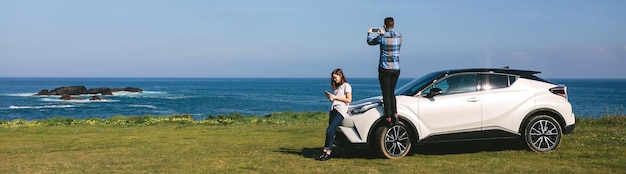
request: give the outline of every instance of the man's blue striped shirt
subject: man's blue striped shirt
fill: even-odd
[[[380,44],[380,60],[379,67],[386,69],[400,70],[399,61],[400,53],[400,49],[402,41],[402,37],[400,33],[396,32],[394,29],[390,29],[383,34],[378,36],[374,38],[368,33],[367,40],[368,45],[376,45]]]

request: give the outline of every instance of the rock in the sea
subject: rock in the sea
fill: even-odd
[[[121,88],[112,88],[112,89],[107,87],[97,88],[86,90],[88,89],[84,86],[66,86],[68,87],[63,87],[55,88],[54,90],[50,91],[49,92],[46,88],[37,93],[36,95],[66,95],[64,94],[71,95],[92,94],[109,95],[113,95],[113,92],[125,91],[132,92],[142,93],[144,91],[140,88],[131,87]]]
[[[101,100],[101,98],[97,96],[92,96],[90,100],[93,100],[91,101],[96,100]]]
[[[87,92],[87,94],[94,94],[109,95],[113,95],[112,90],[109,88],[104,87],[102,88],[97,88],[89,89]]]
[[[87,90],[88,89],[84,86],[69,86],[67,87],[60,87],[50,91],[48,95],[61,95],[65,94],[74,95],[86,94]]]
[[[44,89],[42,90],[35,95],[49,95],[49,93],[48,89]]]
[[[62,96],[58,99],[65,100],[83,100],[80,98],[71,97],[71,95],[67,94],[62,94]]]
[[[140,88],[131,87],[128,87],[124,88],[115,88],[111,89],[113,93],[114,92],[125,91],[132,92],[136,92],[141,93],[144,91]]]

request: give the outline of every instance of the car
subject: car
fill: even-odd
[[[359,149],[368,148],[376,151],[384,157],[393,159],[405,157],[414,145],[447,142],[463,142],[479,140],[499,140],[503,139],[520,140],[528,149],[539,152],[547,152],[556,149],[561,142],[563,135],[573,133],[575,126],[575,116],[568,100],[567,87],[549,81],[536,76],[540,71],[522,70],[515,70],[507,68],[486,68],[445,70],[430,73],[409,82],[395,91],[399,123],[394,125],[385,121],[382,96],[368,98],[351,103],[348,111],[350,115],[344,119],[338,129],[335,139],[336,146]]]

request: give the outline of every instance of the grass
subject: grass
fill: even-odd
[[[165,117],[139,116],[131,117],[118,116],[105,119],[91,119],[79,120],[61,117],[45,120],[26,121],[22,120],[0,121],[0,173],[329,173],[386,173],[390,172],[409,173],[526,173],[534,172],[551,173],[626,173],[626,116],[610,116],[599,118],[577,118],[576,132],[563,137],[562,143],[557,150],[547,153],[529,152],[507,142],[491,142],[472,144],[452,144],[444,146],[415,146],[416,150],[405,158],[394,160],[382,159],[365,150],[336,149],[331,160],[322,163],[311,158],[319,152],[324,140],[324,131],[327,123],[326,114],[321,112],[299,113],[284,112],[263,116],[222,115],[209,117],[205,120],[196,121],[187,115],[176,115]]]

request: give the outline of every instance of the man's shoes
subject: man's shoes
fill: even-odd
[[[387,117],[386,120],[386,122],[390,124],[391,126],[394,125],[398,125],[399,123],[398,115],[396,113],[395,115],[391,117]]]
[[[391,117],[392,123],[392,124],[397,125],[399,124],[399,119],[397,114],[396,113],[393,117],[392,119]]]
[[[331,157],[331,155],[326,153],[327,152],[322,152],[317,158],[316,156],[316,160],[323,161],[329,160]]]

